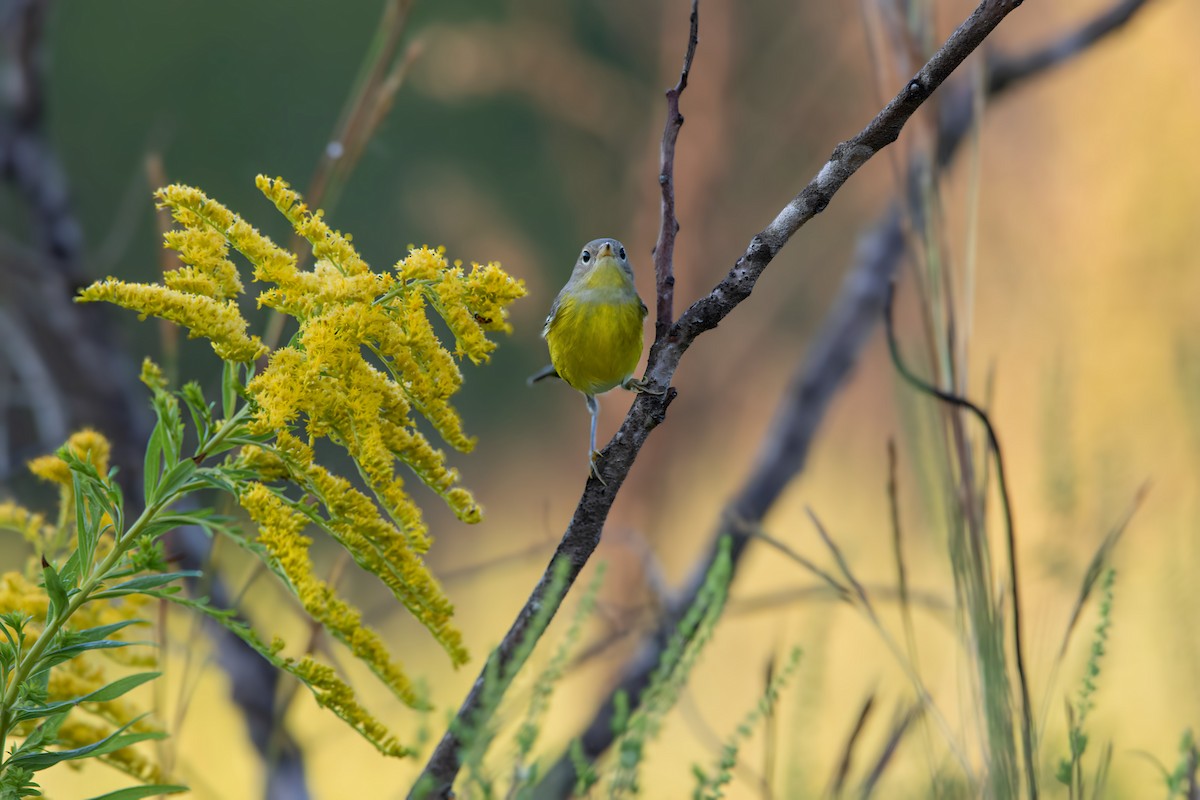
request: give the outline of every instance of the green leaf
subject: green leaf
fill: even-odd
[[[133,625],[150,624],[146,621],[134,618],[96,627],[65,633],[63,639],[63,644],[67,645],[79,642],[88,642],[103,639],[115,632]]]
[[[139,717],[98,742],[70,750],[60,751],[46,751],[15,756],[9,760],[9,765],[39,771],[64,761],[103,755],[113,752],[143,741],[162,739],[166,737],[165,733],[157,731],[148,731],[126,734],[122,733],[143,717]]]
[[[179,492],[193,476],[197,468],[196,463],[189,458],[185,458],[177,463],[166,472],[161,478],[158,485],[156,501]]]
[[[137,593],[141,593],[164,586],[178,579],[199,577],[201,572],[192,570],[158,574],[142,575],[93,594],[90,599],[101,599],[117,597]]]
[[[124,677],[86,695],[43,705],[14,708],[12,720],[16,722],[49,716],[67,710],[85,702],[105,702],[110,701],[159,676],[160,672],[145,672]]]
[[[173,466],[180,460],[184,430],[183,423],[179,412],[178,403],[174,396],[168,392],[161,392],[155,396],[155,402],[163,430],[163,450],[164,464],[167,469]]]
[[[53,743],[58,731],[65,719],[68,712],[64,711],[49,717],[35,728],[33,732],[17,747],[12,751],[12,755],[4,764],[5,771],[14,766],[15,759],[23,755],[27,755],[42,751],[46,745]]]
[[[51,668],[87,651],[125,647],[133,645],[153,645],[153,642],[126,641],[109,640],[101,640],[67,645],[43,654],[37,666],[34,676],[44,674]]]
[[[197,479],[202,481],[209,486],[223,492],[236,496],[236,488],[224,470],[216,469],[202,469],[197,474]]]
[[[66,588],[63,584],[58,573],[53,566],[43,557],[43,564],[44,584],[50,600],[49,608],[47,614],[47,624],[54,620],[66,609],[68,601]]]
[[[160,421],[154,428],[147,444],[143,467],[144,481],[144,494],[145,502],[152,503],[156,498],[159,477],[162,469],[162,430]]]
[[[72,571],[81,574],[88,572],[93,560],[96,546],[100,533],[100,523],[101,515],[96,513],[94,507],[89,504],[89,500],[95,501],[94,482],[82,470],[71,469],[75,510],[75,521],[77,540],[76,562]]]
[[[213,426],[212,404],[206,402],[201,387],[195,381],[185,384],[181,389],[180,394],[188,410],[200,441],[206,440],[211,434]]]
[[[180,785],[157,784],[136,786],[110,792],[90,799],[91,800],[136,800],[161,794],[170,794],[188,791],[188,787]]]

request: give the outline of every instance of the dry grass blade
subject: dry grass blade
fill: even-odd
[[[826,584],[813,584],[764,593],[747,597],[742,596],[731,601],[726,614],[743,616],[770,610],[777,610],[784,606],[812,601],[848,602],[853,598],[847,590],[835,591]],[[942,597],[932,592],[920,591],[910,591],[908,599],[911,606],[923,609],[949,628],[953,626],[954,607]],[[899,593],[895,587],[884,585],[864,585],[869,595],[877,601],[900,603]]]
[[[910,370],[901,357],[895,331],[893,311],[894,288],[884,308],[885,333],[892,362],[900,376],[915,389],[972,414],[984,428],[990,452],[995,464],[997,483],[1005,526],[1008,568],[1010,606],[1012,614],[1013,653],[1021,694],[1020,732],[1025,762],[1024,774],[1028,796],[1033,800],[1037,800],[1038,792],[1032,713],[1023,648],[1022,610],[1018,572],[1015,528],[1001,445],[990,418],[986,412],[967,398],[942,390],[920,378]]]
[[[843,575],[853,588],[855,594],[872,620],[878,625],[878,620],[865,589],[855,577],[841,550],[829,535],[820,521],[811,508],[806,508],[806,512],[824,543],[834,557]]]
[[[1110,561],[1113,550],[1122,537],[1132,519],[1142,504],[1149,489],[1149,483],[1145,483],[1138,490],[1126,514],[1106,536],[1093,555],[1085,572],[1072,613],[1064,633],[1057,660],[1062,661],[1073,633],[1081,616],[1082,612],[1105,568]]]
[[[731,521],[730,525],[733,530],[758,540],[772,547],[821,580],[834,591],[839,598],[848,602],[853,599],[850,590],[831,575],[804,556],[796,552],[785,543],[771,536],[760,528],[751,526],[741,523]]]
[[[833,555],[841,571],[854,590],[854,594],[868,619],[912,684],[921,705],[929,710],[940,730],[947,745],[962,767],[966,776],[971,777],[970,762],[958,742],[947,721],[935,705],[931,694],[925,686],[913,664],[907,657],[876,614],[864,586],[855,576],[841,550],[829,535],[810,507],[807,512],[823,542]]]
[[[875,695],[873,691],[864,702],[843,748],[836,771],[832,777],[827,794],[832,797],[837,797],[841,795],[852,766],[854,754],[861,734],[873,709],[875,700]]]
[[[1137,491],[1126,513],[1105,537],[1094,553],[1085,571],[1073,609],[1063,635],[1059,650],[1051,668],[1048,685],[1054,687],[1059,672],[1064,661],[1066,653],[1084,609],[1105,569],[1111,560],[1111,555],[1149,491],[1149,483],[1145,483]],[[1049,713],[1050,697],[1048,693],[1042,707],[1041,722],[1043,726]]]
[[[917,660],[917,650],[904,554],[902,530],[899,511],[896,446],[893,439],[888,440],[888,477],[887,492],[891,518],[893,551],[897,574],[897,587],[906,642],[910,657],[916,666]]]
[[[870,797],[910,727],[921,715],[921,705],[911,705],[893,724],[892,729],[875,760],[874,764],[860,788],[859,796],[864,799]]]

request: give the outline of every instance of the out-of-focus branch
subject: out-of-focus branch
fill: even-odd
[[[399,48],[406,30],[410,12],[415,0],[387,0],[374,40],[368,50],[358,79],[324,152],[319,160],[313,179],[305,196],[311,206],[320,208],[328,191],[336,201],[336,195],[342,184],[357,163],[365,146],[373,136],[391,104],[419,48],[412,47],[398,58]]]
[[[666,91],[667,111],[660,153],[660,170],[658,178],[662,193],[660,230],[654,251],[657,301],[656,306],[656,340],[663,338],[669,330],[674,320],[673,301],[674,291],[673,258],[675,241],[679,226],[675,210],[674,171],[675,147],[684,119],[680,111],[680,97],[686,88],[698,40],[698,0],[692,0],[690,18],[689,38],[679,79],[676,85]]]
[[[66,176],[45,135],[44,34],[48,4],[47,0],[27,0],[3,4],[0,20],[0,179],[10,184],[28,210],[29,241],[4,240],[0,257],[0,285],[8,323],[23,330],[24,337],[0,341],[0,370],[9,370],[17,377],[0,410],[0,424],[14,463],[58,447],[68,427],[92,425],[102,429],[114,442],[114,462],[139,485],[140,458],[132,447],[147,430],[132,368],[113,345],[107,315],[99,308],[80,308],[72,302],[75,287],[82,282],[83,232],[75,215]],[[24,379],[36,374],[48,379],[28,385]],[[13,416],[15,405],[25,409]]]
[[[304,195],[307,205],[330,212],[336,204],[345,183],[357,165],[365,148],[374,136],[388,112],[413,63],[423,50],[418,43],[413,43],[403,53],[399,52],[415,0],[386,0],[375,36],[367,50],[357,78],[329,140],[318,159],[313,177]],[[286,315],[274,313],[270,318],[263,336],[265,342],[273,346],[281,339]],[[305,265],[312,254],[311,248],[297,233],[293,236],[291,248],[298,256],[300,266]]]
[[[1002,92],[1008,85],[1066,62],[1125,25],[1145,4],[1148,0],[1122,0],[1081,25],[1078,29],[1020,57],[997,58],[989,61],[989,83],[992,92]]]
[[[461,733],[472,724],[481,704],[488,675],[505,675],[510,662],[526,637],[535,614],[545,614],[546,592],[559,560],[568,561],[567,586],[574,581],[596,549],[609,510],[636,457],[651,431],[662,422],[675,392],[668,387],[683,354],[697,336],[714,327],[751,293],[759,276],[796,231],[824,209],[841,186],[874,155],[896,140],[908,119],[1020,2],[984,0],[883,110],[856,136],[838,145],[824,167],[752,242],[719,285],[689,308],[651,348],[646,382],[665,391],[660,395],[648,393],[639,395],[622,425],[597,462],[598,477],[591,475],[570,523],[550,563],[498,647],[492,653],[450,727],[434,751],[410,797],[450,798],[452,785],[460,767]]]
[[[859,242],[852,265],[831,310],[815,337],[815,342],[792,381],[751,472],[738,494],[729,502],[712,537],[706,557],[698,563],[655,630],[647,633],[614,691],[600,705],[581,737],[584,753],[590,760],[598,757],[612,744],[613,699],[618,692],[626,694],[632,707],[636,707],[672,631],[693,601],[716,554],[717,543],[725,534],[733,537],[731,557],[735,577],[753,530],[789,484],[802,470],[816,431],[836,391],[843,385],[869,336],[881,319],[890,283],[905,254],[902,201],[898,198]],[[974,97],[969,79],[947,89],[952,95],[940,104],[936,150],[937,168],[944,168],[961,146],[973,122]],[[1020,56],[993,55],[985,91],[993,98],[1063,60],[1045,58],[1041,53],[1061,51],[1060,41],[1078,41],[1078,31],[1072,31],[1062,39]],[[567,797],[576,779],[572,762],[564,757],[548,772],[539,787],[538,798]],[[1108,11],[1081,27],[1090,32],[1088,42],[1095,43],[1131,18]],[[917,193],[925,166],[913,162],[908,171],[906,192]],[[1146,0],[1123,1],[1118,6],[1140,8]],[[1018,66],[1035,63],[1044,65],[1035,71]]]

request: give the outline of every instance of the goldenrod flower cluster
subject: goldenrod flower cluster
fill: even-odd
[[[107,475],[111,450],[111,445],[103,435],[91,429],[86,428],[71,435],[65,445],[76,457],[91,463],[99,475]],[[72,486],[72,480],[70,470],[66,462],[56,454],[49,454],[33,459],[28,463],[28,467],[34,474],[43,479],[64,486]]]
[[[110,277],[83,290],[77,299],[81,301],[107,301],[138,312],[141,319],[151,316],[169,320],[189,329],[189,338],[208,338],[216,353],[223,359],[238,362],[250,362],[265,354],[267,349],[259,337],[246,335],[248,324],[239,310],[236,297],[243,292],[235,265],[227,259],[228,243],[219,231],[189,226],[186,230],[168,233],[165,245],[176,250],[185,265],[164,274],[164,285],[131,283]],[[200,217],[194,215],[186,217],[187,222],[197,223]]]
[[[331,667],[316,662],[308,656],[292,665],[292,673],[312,689],[319,704],[331,710],[375,744],[383,754],[398,757],[410,755],[412,751],[402,746],[381,722],[368,713],[356,700],[353,690],[339,678]]]
[[[0,529],[17,532],[31,544],[36,544],[54,533],[54,528],[47,525],[44,515],[32,512],[10,501],[0,502]]]
[[[257,186],[312,248],[313,267],[302,270],[297,255],[275,244],[236,214],[195,188],[173,184],[155,195],[180,226],[166,237],[185,265],[164,275],[163,285],[130,284],[109,278],[84,290],[80,300],[105,300],[187,326],[192,336],[206,337],[224,360],[245,365],[267,356],[257,375],[249,366],[243,395],[250,404],[246,432],[262,444],[245,446],[224,464],[235,471],[238,500],[254,522],[269,564],[297,595],[307,612],[360,658],[406,703],[421,704],[415,690],[359,613],[315,575],[305,528],[315,524],[336,539],[363,569],[375,575],[429,629],[457,666],[468,658],[460,634],[451,623],[453,608],[421,558],[431,545],[428,528],[399,471],[403,466],[444,500],[462,521],[477,522],[482,512],[441,451],[417,427],[421,416],[451,448],[467,453],[474,445],[451,401],[464,382],[458,361],[486,362],[496,346],[488,332],[510,331],[506,308],[526,290],[496,264],[450,264],[442,248],[415,247],[389,271],[377,273],[365,263],[347,236],[330,228],[284,181],[258,176]],[[232,248],[251,264],[257,304],[294,318],[298,329],[287,343],[270,351],[250,330],[236,303],[245,290],[229,252]],[[318,696],[383,749],[394,746],[380,728],[314,663]],[[322,437],[345,449],[366,485],[367,493],[315,461],[312,447]],[[452,349],[442,344],[431,320],[433,313],[443,320],[455,341]],[[146,384],[161,391],[161,374],[149,367]]]
[[[58,486],[60,514],[57,527],[45,531],[43,551],[50,555],[62,544],[74,523],[75,506],[73,481],[68,463],[56,454],[48,454],[32,459],[27,465],[31,472],[40,478]],[[100,476],[107,476],[112,446],[103,435],[88,427],[71,435],[64,446],[76,457],[91,464]],[[111,521],[105,514],[104,525],[111,526]],[[103,539],[104,546],[111,546],[111,539]],[[59,531],[60,536],[50,536],[55,531]]]
[[[375,503],[344,478],[334,474],[315,462],[311,448],[289,433],[278,433],[274,450],[258,447],[244,447],[236,463],[241,468],[256,468],[265,481],[285,478],[303,489],[307,495],[317,500],[327,513],[323,516],[282,499],[260,484],[250,484],[241,502],[260,526],[260,540],[264,540],[263,521],[255,514],[268,517],[278,528],[297,524],[297,535],[291,537],[291,546],[285,537],[271,536],[277,547],[302,550],[291,558],[276,557],[294,586],[314,586],[306,553],[310,540],[298,535],[305,523],[316,522],[340,543],[361,567],[377,576],[421,623],[427,627],[458,666],[469,658],[458,631],[452,624],[453,607],[407,537],[396,526],[382,518]],[[349,641],[360,624],[356,616],[340,612],[323,617],[312,614],[331,626],[336,618],[345,630],[334,635]],[[309,600],[323,601],[323,591],[308,592]],[[378,674],[386,674],[386,670],[375,669]],[[306,594],[297,592],[303,602]]]

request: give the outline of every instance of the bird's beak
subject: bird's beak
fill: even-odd
[[[611,244],[607,242],[601,244],[597,256],[598,259],[615,256],[614,250]]]

